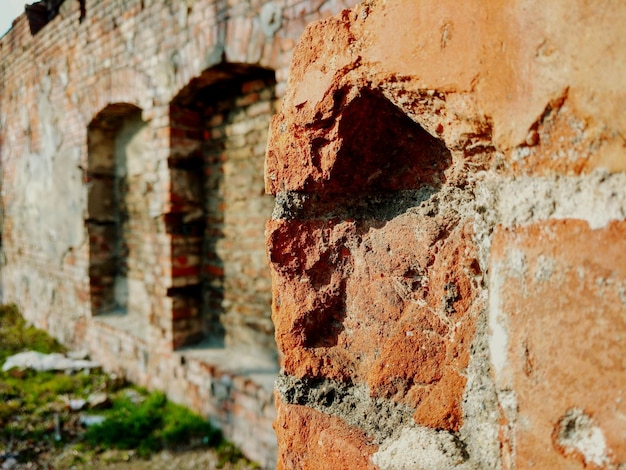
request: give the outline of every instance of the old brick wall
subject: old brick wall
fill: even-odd
[[[282,110],[272,121],[266,167],[266,190],[276,196],[276,206],[266,234],[273,284],[273,315],[278,346],[285,356],[276,394],[280,468],[486,469],[491,468],[622,468],[626,463],[626,149],[626,43],[622,32],[626,21],[626,7],[621,2],[517,2],[373,0],[308,27],[294,54]]]
[[[270,313],[270,275],[265,262],[264,225],[271,212],[272,198],[264,193],[263,164],[269,120],[284,94],[293,48],[306,25],[357,3],[351,0],[190,0],[173,2],[164,0],[64,0],[56,17],[33,35],[27,18],[22,14],[0,42],[0,151],[2,175],[2,302],[16,302],[29,320],[49,331],[66,344],[87,350],[109,370],[117,371],[143,385],[164,390],[173,398],[208,416],[251,457],[270,469],[276,460],[276,443],[271,424],[275,416],[272,393],[278,365]]]

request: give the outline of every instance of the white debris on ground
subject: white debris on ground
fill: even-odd
[[[14,368],[23,369],[32,369],[38,371],[60,371],[73,372],[86,369],[95,369],[100,367],[100,364],[94,361],[82,359],[73,359],[59,353],[46,354],[34,351],[27,351],[8,357],[2,367],[2,371],[7,371]]]

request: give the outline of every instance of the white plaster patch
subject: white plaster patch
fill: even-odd
[[[444,431],[439,432],[428,428],[420,427],[404,428],[399,437],[389,438],[382,444],[372,458],[373,463],[383,470],[423,470],[438,469],[442,470],[468,468],[467,456],[453,435]]]
[[[592,229],[603,228],[612,220],[623,220],[626,216],[626,193],[623,189],[626,185],[626,173],[609,174],[606,170],[597,170],[588,175],[576,177],[523,177],[511,179],[507,181],[485,181],[479,185],[483,188],[476,192],[481,204],[491,204],[496,213],[489,216],[496,222],[508,227],[550,219],[566,219],[573,218],[587,221]]]
[[[505,324],[506,320],[501,310],[501,302],[500,293],[504,283],[501,266],[497,264],[493,265],[490,277],[489,300],[489,347],[491,358],[497,380],[500,382],[506,362],[508,351],[508,333]]]
[[[499,404],[502,409],[505,416],[511,425],[516,422],[518,417],[518,402],[516,393],[512,390],[508,389],[498,390],[498,398]]]
[[[534,279],[537,281],[545,281],[549,280],[552,275],[554,271],[555,266],[555,262],[554,260],[543,255],[540,255],[536,261],[536,265],[534,273]]]
[[[608,464],[610,460],[608,455],[608,451],[605,438],[601,429],[594,425],[592,418],[579,409],[574,408],[568,411],[561,419],[558,424],[558,444],[568,453],[576,453],[582,455],[586,464],[593,464],[599,466],[604,466]]]

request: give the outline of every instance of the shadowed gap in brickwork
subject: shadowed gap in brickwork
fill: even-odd
[[[62,5],[65,0],[42,0],[29,5],[25,4],[25,13],[29,24],[29,28],[33,36],[37,34],[41,30],[58,15]],[[86,18],[86,11],[85,0],[78,0],[80,13],[79,20],[81,22]]]
[[[139,243],[132,231],[137,217],[135,205],[129,196],[129,159],[137,157],[136,153],[141,153],[145,138],[142,132],[146,126],[141,117],[141,110],[133,105],[122,103],[108,106],[99,113],[91,122],[88,127],[88,207],[86,223],[89,237],[90,251],[89,273],[92,311],[94,315],[105,313],[124,313],[128,310],[129,284],[129,277],[135,277],[129,271],[129,256],[134,257]]]
[[[171,210],[165,218],[172,241],[172,286],[168,291],[173,300],[174,346],[178,347],[204,340],[213,345],[231,347],[245,346],[274,352],[273,328],[270,317],[271,287],[264,259],[264,220],[270,216],[273,200],[264,194],[263,166],[269,120],[273,111],[275,97],[273,72],[258,67],[236,64],[225,64],[206,71],[183,89],[170,105],[171,149],[169,164],[171,179]]]
[[[322,169],[332,163],[325,178],[308,183],[305,190],[319,194],[347,195],[350,199],[355,194],[367,194],[403,190],[412,190],[422,187],[438,187],[445,179],[444,172],[452,163],[450,152],[442,142],[431,135],[409,117],[378,90],[362,88],[355,97],[347,101],[351,90],[347,87],[334,92],[335,113],[330,122],[319,120],[309,124],[315,135],[311,142],[312,162],[315,167]]]
[[[298,199],[297,217],[326,220],[330,227],[338,223],[355,221],[355,234],[359,242],[353,250],[358,251],[367,246],[369,234],[373,230],[383,230],[389,222],[436,195],[446,178],[445,173],[452,163],[451,153],[444,142],[428,133],[424,128],[410,118],[378,90],[363,88],[349,101],[347,88],[336,91],[335,98],[336,108],[332,121],[319,120],[309,124],[312,133],[311,146],[314,167],[322,169],[326,166],[327,179],[312,180]],[[338,237],[332,244],[325,242],[326,252],[320,249],[319,260],[305,272],[293,274],[294,278],[308,278],[317,297],[310,312],[294,321],[293,329],[305,348],[330,348],[337,345],[339,336],[344,332],[347,309],[350,302],[347,286],[354,270],[354,254],[348,247],[348,237]],[[418,274],[408,268],[402,275],[403,282],[409,283],[411,292],[416,289]],[[280,254],[277,250],[271,254],[281,265]],[[332,275],[338,271],[343,273],[338,282]],[[287,234],[287,239],[298,239],[298,234]],[[310,246],[302,246],[302,253],[307,252]],[[401,265],[406,259],[397,259],[396,264]],[[376,294],[372,294],[372,304],[376,303]],[[372,266],[370,271],[375,272],[377,266]]]

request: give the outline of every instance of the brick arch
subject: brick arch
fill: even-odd
[[[190,37],[186,45],[176,53],[182,57],[187,58],[197,58],[197,60],[182,60],[181,66],[174,71],[172,87],[172,99],[185,89],[193,78],[202,75],[208,70],[226,64],[247,64],[251,67],[255,67],[272,70],[276,70],[283,66],[280,62],[281,56],[275,34],[283,27],[282,20],[278,20],[282,14],[282,9],[271,2],[266,3],[261,5],[253,16],[234,15],[214,24],[208,31]],[[219,2],[215,2],[214,6],[219,9]]]
[[[101,74],[94,85],[83,90],[85,94],[80,100],[83,104],[83,115],[87,118],[86,121],[91,122],[100,113],[109,106],[118,103],[126,103],[140,109],[145,110],[151,108],[151,102],[148,96],[148,91],[151,85],[147,75],[130,68],[115,70],[108,73]]]

